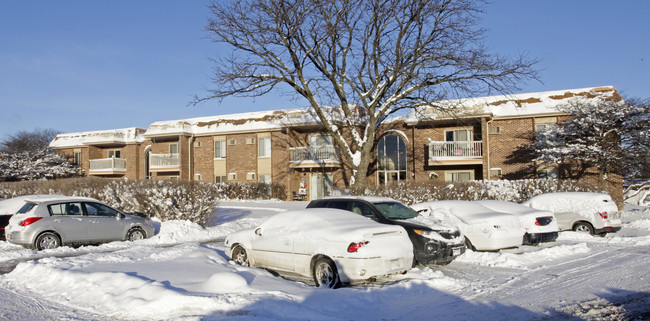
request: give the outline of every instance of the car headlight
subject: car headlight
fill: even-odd
[[[433,231],[423,230],[417,229],[412,230],[417,234],[428,238],[433,238],[433,237],[438,235],[439,234],[435,231]]]

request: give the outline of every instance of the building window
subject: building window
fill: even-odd
[[[397,135],[386,135],[380,140],[378,146],[378,183],[382,185],[406,180],[407,176],[407,154],[406,145],[403,139]]]
[[[121,154],[121,151],[119,150],[108,150],[108,158],[120,158]]]
[[[229,173],[228,175],[228,179],[229,181],[233,181],[237,180],[237,174],[235,173]]]
[[[250,138],[246,138],[246,144],[250,145],[255,144],[256,139],[254,138],[256,137],[248,137]]]
[[[73,165],[76,166],[80,166],[81,164],[81,152],[74,152],[74,156]]]
[[[258,181],[261,183],[270,184],[272,183],[271,178],[272,180],[272,175],[268,174],[261,174],[263,175],[258,175]]]
[[[559,175],[559,172],[557,168],[544,168],[542,169],[538,169],[537,172],[537,178],[544,179],[548,178],[551,179],[557,179]]]
[[[228,141],[228,145],[235,145],[237,144],[237,140],[235,139],[229,139]]]
[[[255,180],[256,178],[256,173],[254,172],[249,172],[248,174],[247,172],[246,179],[249,180]]]
[[[226,176],[215,176],[215,183],[226,183]]]
[[[258,141],[258,157],[262,158],[265,157],[271,157],[271,140],[270,136],[265,138],[259,138]]]
[[[450,182],[467,181],[474,180],[474,171],[469,170],[471,171],[449,171],[445,172],[445,181]]]
[[[310,146],[316,147],[319,146],[332,146],[333,144],[331,135],[321,134],[310,135]]]
[[[473,138],[473,131],[470,129],[458,129],[454,130],[449,130],[445,131],[445,141],[471,141]]]
[[[180,177],[178,176],[170,176],[169,179],[170,181],[175,182],[180,182]]]
[[[226,158],[226,141],[224,140],[222,141],[215,141],[215,153],[214,158],[221,159]]]
[[[495,179],[501,179],[502,177],[502,169],[500,168],[491,168],[490,171],[490,178]]]
[[[178,149],[178,145],[177,143],[173,143],[169,145],[169,153],[172,154],[177,154],[179,153]]]
[[[202,175],[200,174],[195,174],[194,176],[194,180],[197,181],[201,181],[202,179]]]

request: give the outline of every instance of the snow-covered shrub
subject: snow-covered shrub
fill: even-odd
[[[77,172],[70,163],[64,158],[48,149],[32,152],[28,151],[15,153],[0,153],[0,181],[15,181],[34,180],[51,179],[75,176]]]
[[[414,204],[427,201],[440,200],[501,200],[519,203],[526,201],[533,196],[545,193],[564,191],[584,191],[603,192],[596,185],[568,180],[544,179],[527,179],[523,180],[497,180],[449,182],[434,180],[423,182],[417,182],[409,181],[365,190],[363,195],[384,196],[399,200],[407,204]]]
[[[98,199],[125,212],[137,212],[164,220],[188,220],[203,225],[216,207],[219,200],[232,199],[268,199],[273,197],[284,198],[286,192],[283,185],[258,183],[248,184],[219,184],[195,182],[183,182],[140,180],[115,180],[87,177],[88,178],[64,179],[53,181],[29,181],[6,183],[0,183],[0,198],[9,198],[22,195],[37,194],[56,194],[91,197]]]

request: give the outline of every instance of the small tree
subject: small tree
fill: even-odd
[[[365,186],[373,149],[377,140],[379,126],[391,115],[403,109],[427,105],[444,98],[472,95],[487,91],[509,92],[525,79],[536,78],[536,73],[532,68],[534,62],[523,57],[509,59],[488,53],[482,45],[483,30],[476,27],[480,10],[473,0],[263,0],[234,0],[230,1],[214,1],[210,7],[212,12],[207,29],[215,42],[222,43],[233,49],[232,55],[225,55],[216,60],[214,80],[215,88],[208,97],[196,98],[193,103],[232,96],[260,96],[282,86],[309,104],[353,171],[349,183],[361,189]]]
[[[74,176],[77,172],[68,161],[49,149],[49,145],[56,135],[57,131],[50,129],[37,129],[31,132],[27,131],[21,131],[9,136],[1,141],[0,146],[0,181],[15,181],[45,179]]]
[[[0,152],[9,153],[32,152],[37,152],[46,149],[59,132],[52,129],[36,129],[32,131],[20,131],[7,137],[0,142]]]
[[[594,101],[575,100],[558,109],[571,115],[571,119],[556,126],[550,126],[538,134],[536,143],[533,147],[539,156],[534,160],[544,163],[561,164],[572,162],[581,162],[588,166],[595,166],[599,172],[599,181],[603,184],[609,174],[615,171],[620,173],[623,162],[628,162],[645,149],[646,156],[648,151],[647,145],[648,133],[650,124],[647,120],[648,114],[647,108],[620,100]],[[645,148],[637,143],[644,140]]]

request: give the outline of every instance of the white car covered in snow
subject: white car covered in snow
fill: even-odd
[[[522,204],[536,209],[552,211],[557,219],[560,230],[571,230],[588,233],[595,235],[603,236],[607,233],[615,232],[621,229],[621,221],[618,215],[618,207],[609,195],[600,193],[582,192],[560,192],[537,195]]]
[[[435,201],[416,204],[410,207],[419,212],[423,216],[431,216],[444,222],[448,222],[457,226],[465,236],[467,247],[473,250],[496,250],[515,247],[522,245],[524,230],[521,225],[517,216],[512,214],[497,212],[475,202],[454,200],[446,201]]]
[[[343,284],[350,284],[371,281],[380,276],[405,272],[411,268],[413,260],[413,247],[405,230],[400,226],[382,224],[351,212],[335,209],[315,208],[280,213],[273,216],[256,228],[237,232],[228,235],[225,240],[225,244],[228,249],[227,253],[236,263],[271,270],[285,276],[313,282],[319,286],[335,288]]]
[[[483,200],[476,202],[488,208],[498,212],[514,214],[518,217],[521,225],[525,231],[522,243],[526,245],[534,245],[545,242],[552,242],[557,239],[559,230],[557,221],[552,211],[541,210],[510,202],[497,200]]]

